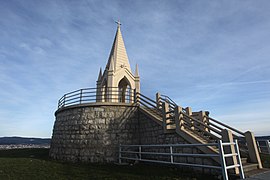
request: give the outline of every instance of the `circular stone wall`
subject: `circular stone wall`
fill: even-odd
[[[64,161],[79,162],[114,162],[118,160],[118,152],[119,144],[139,144],[138,129],[138,116],[137,107],[131,105],[115,103],[93,103],[95,104],[80,105],[62,108],[56,111],[55,116],[56,116],[51,143],[50,154],[51,158]]]

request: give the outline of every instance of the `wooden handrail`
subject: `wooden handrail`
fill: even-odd
[[[181,126],[194,133],[201,137],[203,141],[209,142],[212,138],[215,140],[219,140],[224,138],[222,132],[225,128],[233,132],[233,137],[238,138],[246,135],[239,130],[236,129],[217,120],[210,117],[203,112],[198,112],[192,113],[190,108],[181,108],[180,112],[174,110],[179,108],[174,101],[172,101],[168,96],[160,95],[158,92],[156,96],[156,101],[155,101],[141,94],[138,94],[142,97],[137,99],[144,105],[146,103],[154,108],[160,110],[161,105],[162,103],[162,111],[161,111],[163,118],[163,126],[165,131],[167,130],[167,126],[173,124],[174,126],[176,121],[175,117],[175,113],[182,115],[181,118],[177,120],[178,123],[182,123]],[[179,125],[176,124],[176,127],[179,128]]]
[[[196,127],[194,128],[196,128],[202,131],[202,132],[207,134],[216,140],[221,139],[215,135],[214,134],[207,131],[206,131],[200,127],[198,126]],[[206,140],[204,136],[203,138],[202,134],[201,136],[198,131],[195,131],[190,128],[192,127],[190,127],[186,124],[184,124],[184,127],[189,128],[187,129],[191,130],[201,137]]]
[[[223,123],[221,123],[221,122],[214,119],[210,117],[206,116],[208,119],[214,121],[214,122],[227,128],[243,136],[244,136],[244,133],[238,130]]]
[[[156,109],[156,106],[145,100],[146,99],[139,98],[139,102],[145,106],[148,106],[146,104],[150,105],[151,106]],[[142,101],[143,101],[143,102],[142,103]]]
[[[208,124],[220,130],[223,130],[223,128],[222,128],[219,126],[218,126],[215,124],[209,121],[208,120]]]
[[[135,94],[139,95],[138,98],[141,99],[143,99],[140,97],[142,97],[155,104],[156,104],[156,101],[155,101],[144,95],[138,92]]]
[[[178,105],[169,97],[169,96],[165,95],[159,95],[166,98],[162,98],[165,102],[166,100],[170,102],[168,103],[173,105],[176,106]]]
[[[197,122],[192,125],[196,126],[195,127],[200,127],[195,125],[197,124],[196,123],[197,123],[198,123],[207,128],[210,130],[211,130],[220,135],[221,135],[221,131],[219,131],[208,125],[203,122],[200,121],[194,118],[189,116],[186,114],[182,112],[183,115],[188,118],[193,120],[193,121]],[[186,121],[185,117],[183,120]],[[200,129],[204,131],[206,130]]]

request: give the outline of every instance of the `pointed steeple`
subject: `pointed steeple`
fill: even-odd
[[[131,70],[127,54],[122,35],[120,28],[120,21],[116,22],[118,24],[116,33],[112,47],[108,61],[106,67],[108,69],[110,69],[111,65],[114,69],[114,71],[117,71],[118,69],[125,68],[129,70],[131,73]]]
[[[138,64],[136,64],[135,73],[135,77],[139,77],[139,75]]]
[[[123,39],[120,28],[120,23],[118,20],[117,25],[117,30],[114,39],[110,54],[103,74],[100,72],[99,77],[97,83],[97,102],[126,102],[125,97],[113,92],[113,88],[117,88],[123,90],[121,94],[125,94],[128,88],[134,89],[138,92],[140,92],[140,79],[139,74],[138,65],[136,65],[136,69],[134,75],[131,70],[128,58]]]
[[[114,71],[114,62],[113,59],[110,63],[108,71],[109,70],[110,71]]]
[[[102,77],[102,68],[100,68],[98,79],[98,81],[100,81]]]

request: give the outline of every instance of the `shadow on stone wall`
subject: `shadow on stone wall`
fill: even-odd
[[[56,118],[54,126],[50,152],[50,157],[57,160],[73,162],[96,162],[100,163],[117,162],[119,154],[119,145],[140,144],[166,144],[187,143],[183,138],[176,133],[163,133],[163,127],[140,112],[136,106],[89,106],[87,107],[78,107],[70,109],[65,109],[56,113]],[[180,162],[189,163],[195,162],[205,164],[214,164],[211,160],[206,160],[199,158],[182,157],[178,158]],[[182,153],[201,153],[197,148],[185,148],[178,151]],[[155,152],[166,152],[169,150],[160,148],[155,150]]]
[[[56,114],[56,119],[53,132],[50,155],[53,159],[57,159],[65,161],[78,162],[80,161],[85,162],[113,162],[117,161],[119,144],[139,144],[138,131],[138,114],[137,107],[131,106],[100,106],[98,107],[80,107],[61,111]]]

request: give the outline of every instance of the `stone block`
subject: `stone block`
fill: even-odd
[[[94,107],[93,111],[98,112],[103,112],[104,110],[104,108]]]

